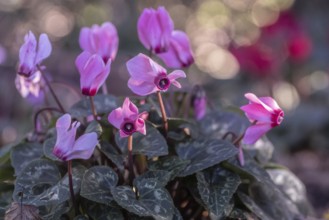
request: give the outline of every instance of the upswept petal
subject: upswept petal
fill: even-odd
[[[268,106],[274,110],[278,110],[278,109],[282,110],[281,109],[275,100],[271,97],[260,97],[259,99],[263,102]]]
[[[129,60],[126,64],[129,74],[134,78],[145,81],[154,82],[154,78],[158,75],[158,71],[162,71],[162,72],[166,73],[166,70],[154,62],[147,56],[141,53]]]
[[[259,124],[253,125],[247,128],[247,129],[244,136],[243,141],[244,144],[253,144],[262,136],[271,129],[271,125],[267,123],[261,123],[263,124]]]
[[[186,78],[186,74],[182,71],[180,70],[176,70],[174,71],[168,75],[168,78],[173,85],[179,88],[181,88],[181,84],[177,81],[176,80],[176,79],[181,78]]]
[[[105,67],[102,72],[95,77],[92,83],[91,90],[95,90],[98,91],[101,86],[102,85],[103,85],[110,73],[111,61],[111,59],[109,59],[106,64]]]
[[[115,127],[118,129],[120,129],[122,123],[124,118],[123,117],[123,111],[121,107],[120,107],[116,109],[111,112],[108,117],[108,121]]]
[[[273,109],[269,106],[266,104],[255,95],[252,93],[246,93],[245,96],[251,103],[254,103],[262,105],[266,110],[272,113],[273,111]]]
[[[123,108],[123,118],[126,119],[135,120],[138,116],[138,108],[132,103],[128,97],[126,98],[125,99],[123,103],[122,110]]]
[[[169,40],[170,37],[172,32],[173,32],[174,26],[173,20],[171,18],[167,10],[162,6],[160,6],[159,8],[158,6],[157,12],[158,18],[160,22],[161,27],[163,32],[163,36],[167,38],[169,38],[166,40]]]
[[[84,27],[83,27],[80,32],[79,39],[79,44],[80,46],[83,50],[91,52],[92,50],[92,48],[90,40],[91,32],[90,28]]]
[[[70,154],[65,155],[66,159],[66,160],[79,159],[89,159],[91,156],[98,142],[97,138],[97,134],[94,132],[90,132],[92,133],[88,133],[81,136],[77,139],[73,147],[73,150],[68,153]]]
[[[71,118],[70,114],[65,114],[59,118],[58,119],[56,123],[56,129],[60,130],[61,131],[65,131],[65,132],[69,130],[71,123]]]
[[[46,58],[51,54],[52,48],[51,44],[47,35],[48,34],[42,34],[40,35],[39,40],[37,52],[35,62],[35,64],[39,64],[40,62]]]
[[[154,82],[143,81],[141,80],[137,80],[133,78],[130,78],[128,81],[128,86],[132,91],[134,93],[141,96],[145,96],[153,93],[159,90],[155,84],[154,83]]]
[[[158,19],[156,13],[155,13],[150,16],[147,22],[148,31],[147,29],[146,31],[148,32],[147,35],[150,48],[146,48],[148,49],[152,49],[153,52],[160,50],[160,51],[163,50],[164,46],[162,43],[162,32],[160,24]]]
[[[271,116],[272,114],[263,107],[264,106],[259,104],[253,103],[240,107],[240,109],[244,111],[249,120],[253,122],[254,121],[256,120],[260,122],[266,122],[271,123]]]
[[[92,55],[90,52],[85,51],[78,55],[78,56],[75,61],[75,64],[80,74],[81,73],[82,73],[88,60]]]
[[[151,46],[148,39],[148,31],[147,33],[148,27],[148,21],[149,17],[154,16],[152,15],[156,12],[152,9],[146,9],[148,8],[144,9],[141,15],[138,20],[137,27],[138,33],[138,37],[141,42],[145,48],[150,49],[151,47]]]
[[[136,131],[137,131],[144,135],[146,134],[146,129],[145,122],[142,118],[138,118],[136,121],[135,125],[136,127]]]
[[[103,48],[102,53],[105,57],[105,55],[113,60],[115,59],[118,50],[119,40],[117,30],[113,24],[109,22],[106,22],[102,24],[101,28],[103,31],[103,35],[102,42],[104,42],[104,47],[100,47]]]
[[[34,69],[35,64],[36,52],[37,44],[36,39],[34,35],[30,30],[29,33],[25,35],[24,39],[24,43],[20,48],[19,54],[20,64],[20,71],[24,71],[25,75],[26,74],[32,70],[33,67]]]

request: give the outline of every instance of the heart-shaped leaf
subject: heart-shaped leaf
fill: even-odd
[[[238,175],[229,171],[223,169],[219,167],[214,169],[210,169],[200,172],[198,172],[196,176],[198,181],[198,187],[199,193],[203,201],[206,205],[206,207],[210,212],[214,218],[218,219],[222,217],[227,206],[230,206],[230,201],[233,195],[236,191],[241,181]]]
[[[27,164],[31,162],[32,160],[41,158],[43,155],[43,149],[41,144],[39,143],[20,143],[12,148],[11,153],[11,163],[15,170],[15,175],[19,175],[19,174]]]
[[[100,137],[103,131],[102,127],[96,120],[92,120],[94,121],[90,122],[85,131],[85,133],[89,133],[94,132],[96,133],[98,137]]]
[[[134,133],[133,136],[133,154],[140,154],[145,155],[149,157],[153,157],[167,155],[168,153],[168,148],[167,143],[165,139],[158,130],[148,123],[146,123],[146,135],[143,135],[138,132]],[[127,146],[128,142],[127,138],[121,138],[118,132],[115,136],[115,140],[117,144],[123,153],[127,154],[128,150]]]
[[[170,195],[166,189],[162,188],[160,184],[156,180],[152,179],[146,179],[139,181],[137,187],[136,185],[138,197],[136,197],[136,194],[133,189],[127,186],[119,186],[112,189],[112,193],[115,200],[118,204],[130,212],[140,216],[151,216],[157,219],[163,220],[172,219],[174,212],[174,207],[173,202]]]
[[[89,199],[89,200],[104,204],[109,204],[113,199],[113,197],[111,193],[111,188],[116,186],[118,182],[118,177],[116,173],[110,167],[102,166],[96,166],[87,170],[83,177],[83,181],[82,182],[80,195],[85,198]]]
[[[54,161],[62,161],[53,154],[53,150],[56,142],[56,138],[54,137],[52,137],[48,139],[44,142],[43,147],[43,151],[45,156],[50,159]]]
[[[233,144],[229,142],[224,140],[212,139],[196,139],[185,143],[181,143],[176,147],[176,151],[180,158],[184,160],[190,160],[190,164],[181,172],[180,176],[187,176],[212,166],[230,158],[237,154],[238,152],[237,148]]]
[[[134,185],[137,186],[138,186],[142,183],[140,182],[144,182],[145,179],[153,179],[159,182],[159,186],[164,187],[165,187],[168,182],[170,181],[171,173],[167,171],[163,170],[153,170],[155,171],[150,170],[146,172],[139,176],[134,179]]]
[[[97,203],[90,201],[86,199],[83,199],[82,202],[83,207],[86,212],[92,219],[103,220],[124,220],[124,217],[121,211],[123,209],[122,208],[113,202],[107,205]]]
[[[125,156],[123,155],[119,152],[117,151],[121,151],[120,149],[116,149],[114,146],[109,143],[105,141],[100,141],[100,145],[98,145],[99,148],[101,152],[103,152],[107,158],[109,158],[120,170],[124,170],[124,168]]]

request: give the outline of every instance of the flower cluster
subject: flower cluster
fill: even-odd
[[[137,27],[138,29],[138,36],[145,48],[158,55],[168,67],[173,68],[189,67],[194,61],[190,44],[189,40],[186,34],[182,31],[174,30],[174,25],[172,20],[169,14],[164,7],[159,7],[157,10],[153,9],[145,9],[139,18]]]

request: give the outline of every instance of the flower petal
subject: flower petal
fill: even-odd
[[[98,144],[97,135],[95,132],[91,132],[93,133],[88,133],[81,136],[77,139],[73,147],[72,151],[70,151],[66,156],[65,154],[66,160],[79,159],[89,159],[93,153],[94,150],[97,144]]]
[[[128,87],[136,94],[141,96],[145,96],[153,93],[159,90],[156,85],[152,82],[152,83],[147,81],[137,80],[133,78],[130,78],[128,81]]]
[[[246,144],[253,144],[261,137],[267,132],[271,129],[271,125],[267,123],[263,123],[265,124],[258,124],[250,126],[246,131],[243,139],[243,143]]]
[[[186,78],[186,74],[182,71],[180,70],[176,70],[174,71],[168,75],[168,78],[173,85],[179,88],[181,88],[181,84],[180,83],[176,81],[176,79],[181,78]]]
[[[79,39],[79,44],[81,48],[85,51],[91,52],[92,50],[91,41],[90,43],[91,32],[90,28],[84,27],[83,27],[80,32]]]
[[[110,73],[111,65],[111,59],[109,59],[106,64],[105,67],[101,73],[95,77],[93,81],[90,89],[93,90],[98,91],[101,86],[102,85],[103,85]]]
[[[146,135],[146,129],[145,122],[142,118],[138,118],[136,121],[135,125],[136,127],[136,131],[140,132],[141,134]]]
[[[35,66],[36,50],[37,44],[36,39],[34,35],[30,30],[29,33],[25,35],[24,40],[24,44],[20,47],[19,56],[20,63],[19,72],[23,75],[31,74],[30,72],[32,71]]]
[[[38,64],[43,60],[49,56],[51,54],[52,48],[51,44],[47,35],[48,34],[42,34],[40,35],[39,40],[38,48],[36,56],[35,63]]]
[[[278,110],[278,109],[282,110],[281,109],[275,100],[271,97],[260,97],[259,99],[268,106],[274,110]]]
[[[115,127],[118,129],[120,129],[122,123],[124,118],[123,117],[123,111],[121,107],[120,107],[116,109],[111,112],[108,117],[108,121]]]
[[[273,111],[273,109],[269,106],[266,104],[255,95],[252,93],[246,93],[245,96],[251,103],[254,103],[262,105],[266,110],[272,113]]]
[[[256,120],[260,122],[266,122],[271,123],[271,121],[272,113],[263,107],[264,106],[259,104],[253,103],[240,107],[240,109],[244,111],[249,120],[252,122]]]

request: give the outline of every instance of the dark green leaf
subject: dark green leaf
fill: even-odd
[[[83,177],[83,181],[82,182],[80,195],[85,198],[89,199],[89,200],[104,204],[109,204],[113,199],[113,197],[111,193],[111,188],[116,186],[118,182],[118,177],[116,173],[109,167],[103,166],[96,166],[87,170]]]
[[[288,198],[296,204],[299,210],[302,214],[306,216],[310,214],[312,211],[311,207],[307,199],[305,186],[304,185],[291,171],[284,169],[269,169],[267,171],[276,185],[284,192],[284,194],[288,196]]]
[[[69,202],[67,201],[62,203],[61,203],[57,205],[48,205],[44,208],[47,208],[46,212],[48,212],[42,216],[42,219],[45,220],[54,220],[61,219],[60,217],[64,214],[68,212],[69,212],[70,208]]]
[[[180,176],[186,176],[202,170],[212,166],[230,158],[237,154],[238,152],[237,148],[229,142],[224,140],[210,139],[199,139],[195,140],[192,140],[188,142],[179,144],[176,148],[176,151],[180,158],[184,160],[191,160],[190,164],[181,172]]]
[[[236,113],[230,112],[212,112],[208,114],[199,122],[201,133],[205,136],[212,138],[222,139],[224,135],[228,132],[232,132],[237,136],[238,136],[244,132],[245,130],[250,124],[246,118]]]
[[[150,170],[162,170],[170,172],[171,174],[170,180],[173,180],[181,171],[185,169],[185,167],[191,162],[188,160],[183,160],[176,156],[168,156],[159,159],[156,161],[150,161],[148,166]]]
[[[145,179],[138,182],[137,189],[138,199],[136,198],[136,194],[133,189],[127,186],[119,186],[112,189],[112,193],[115,200],[119,205],[131,212],[140,216],[151,216],[157,219],[171,220],[173,216],[174,212],[174,207],[173,202],[169,194],[166,189],[162,188],[158,181],[151,179]]]
[[[256,144],[250,145],[246,145],[243,147],[249,151],[254,152],[255,152],[256,158],[261,164],[265,164],[269,162],[269,161],[272,157],[273,151],[274,151],[274,147],[272,143],[270,142],[266,136],[264,136],[255,143]]]
[[[115,150],[115,147],[109,143],[105,141],[100,141],[99,149],[104,153],[106,157],[110,159],[120,170],[124,170],[124,168],[125,156],[120,154],[116,148]]]
[[[54,147],[56,142],[56,138],[54,137],[48,139],[44,142],[43,147],[44,155],[48,158],[54,161],[62,161],[54,155],[53,152]]]
[[[85,200],[82,201],[84,209],[89,216],[93,219],[98,220],[124,220],[124,217],[121,211],[121,207],[113,203],[113,202],[107,205],[96,203],[85,199]]]
[[[42,159],[38,159],[30,162],[22,171],[18,176],[16,180],[14,194],[13,192],[13,197],[16,202],[22,201],[20,196],[21,192],[23,196],[23,202],[26,204],[32,204],[32,201],[39,196],[42,192],[56,184],[61,178],[59,170],[54,162]]]
[[[145,155],[149,157],[154,157],[158,156],[167,155],[168,153],[168,147],[165,139],[158,130],[148,123],[146,123],[146,135],[143,135],[138,132],[134,133],[133,136],[133,154],[140,154]],[[115,136],[115,140],[117,144],[123,153],[127,154],[128,150],[127,145],[128,141],[127,138],[121,138],[118,132]]]
[[[98,114],[108,113],[118,107],[117,100],[117,98],[111,95],[108,95],[100,94],[95,96],[94,97],[94,102],[96,110]],[[89,98],[85,98],[80,101],[74,104],[69,111],[69,112],[72,116],[73,117],[85,117],[91,115],[92,115],[91,107],[90,104],[90,100],[87,99]]]
[[[85,131],[85,133],[87,133],[96,132],[98,137],[100,137],[103,131],[102,127],[97,121],[93,120],[87,127]]]
[[[207,210],[214,216],[214,218],[218,219],[222,217],[227,206],[230,206],[230,201],[233,195],[236,191],[241,181],[238,175],[229,171],[223,169],[219,167],[218,168],[206,170],[202,172],[198,172],[196,176],[198,181],[198,187],[199,193],[203,201],[206,205]]]
[[[249,196],[241,192],[238,192],[238,195],[243,204],[251,211],[261,219],[264,220],[271,220],[273,219],[269,217]]]
[[[155,171],[149,170],[151,171],[148,171],[139,176],[134,179],[134,184],[135,186],[139,186],[140,184],[140,182],[144,182],[145,179],[153,179],[159,182],[159,186],[164,187],[165,187],[168,182],[170,181],[171,173],[167,171],[161,170],[153,170]]]
[[[12,148],[11,153],[11,163],[15,170],[15,175],[19,175],[23,168],[27,166],[27,164],[31,162],[32,160],[41,158],[43,155],[43,149],[41,144],[39,143],[20,143]]]
[[[235,207],[229,215],[229,219],[259,219],[251,213],[247,212],[247,211],[236,208]]]

